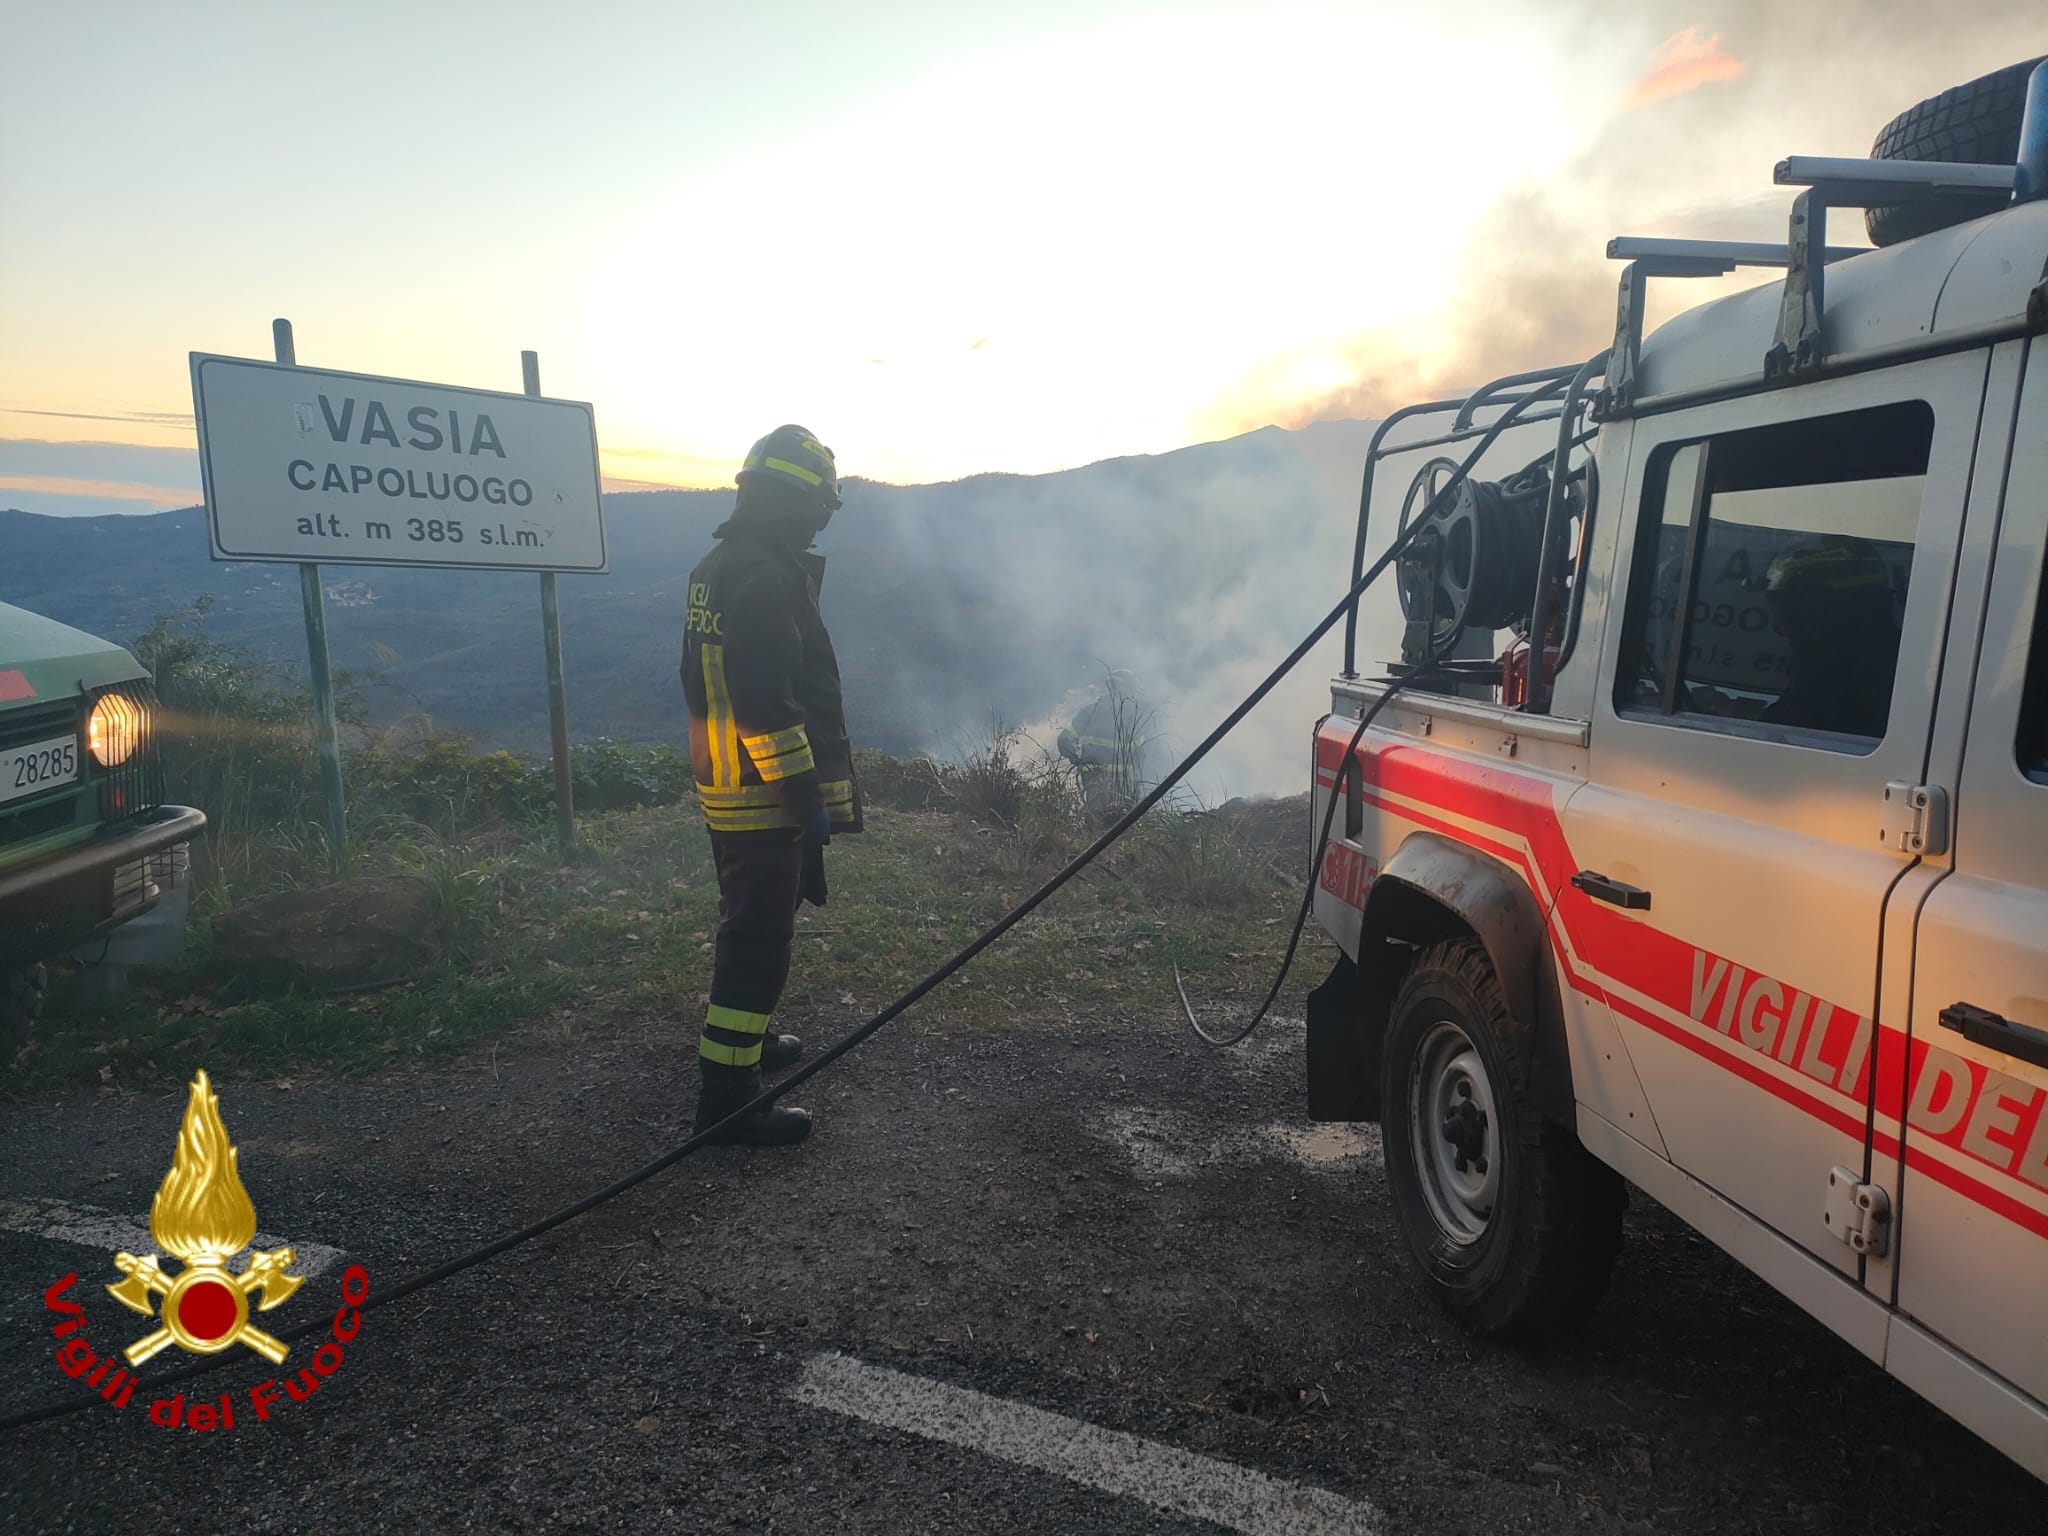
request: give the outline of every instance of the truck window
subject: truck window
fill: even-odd
[[[2028,662],[2023,687],[2016,752],[2020,770],[2035,782],[2048,784],[2048,560],[2044,560],[2041,586],[2036,598]]]
[[[1933,427],[1932,409],[1923,402],[1910,402],[1665,445],[1653,457],[1645,485],[1615,704],[1623,714],[1666,717],[1674,724],[1774,738],[1795,735],[1805,744],[1852,752],[1871,751],[1885,733]]]

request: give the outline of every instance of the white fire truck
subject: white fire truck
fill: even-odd
[[[1357,610],[1314,748],[1316,817],[1328,829],[1313,911],[1344,954],[1309,1002],[1309,1110],[1316,1119],[1380,1120],[1397,1222],[1431,1291],[1480,1333],[1529,1337],[1568,1323],[1598,1300],[1619,1245],[1624,1180],[1648,1193],[1860,1350],[2039,1476],[2048,1474],[2048,68],[2024,64],[1925,102],[1886,129],[1871,160],[1788,158],[1776,178],[1797,191],[1786,245],[1619,238],[1620,304],[1613,350],[1592,362],[1501,380],[1467,399],[1412,406],[1382,423],[1366,467],[1355,575],[1362,570],[1376,472],[1420,454],[1399,520],[1400,657],[1360,667]],[[1782,279],[1695,307],[1644,336],[1645,287],[1744,267],[1782,268]],[[1829,247],[1829,211],[1861,210],[1877,249]],[[1501,452],[1532,424],[1546,423],[1543,458],[1501,474]]]

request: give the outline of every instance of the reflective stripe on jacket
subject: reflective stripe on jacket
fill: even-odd
[[[860,831],[861,812],[844,715],[837,661],[816,600],[823,558],[791,550],[773,524],[757,527],[738,516],[717,530],[718,543],[691,574],[681,674],[690,714],[691,753],[701,807],[708,827],[715,832],[765,831],[799,826],[821,805],[830,812],[834,831]]]

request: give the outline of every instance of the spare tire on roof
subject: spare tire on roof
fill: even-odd
[[[1878,134],[1871,152],[1872,159],[1949,163],[2012,164],[2017,160],[2022,116],[2032,72],[2043,60],[2038,58],[2001,69],[1927,99],[1894,119]],[[2010,200],[1999,193],[1870,208],[1866,212],[1867,231],[1874,245],[1885,246],[1999,211]]]

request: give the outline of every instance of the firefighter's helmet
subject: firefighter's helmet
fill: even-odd
[[[842,505],[834,454],[802,426],[787,423],[753,444],[736,478],[743,487],[751,480],[777,482],[795,488],[830,511]]]
[[[1883,560],[1865,540],[1840,536],[1830,536],[1780,555],[1769,565],[1764,582],[1767,592],[1781,601],[1839,601],[1839,595],[1853,593],[1888,593],[1891,579]]]

